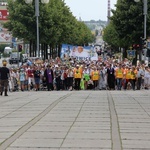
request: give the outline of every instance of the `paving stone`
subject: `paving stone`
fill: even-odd
[[[31,132],[35,131],[33,132],[38,131],[42,131],[40,132],[44,131],[51,132],[55,131],[60,132],[65,131],[66,133],[69,129],[69,127],[59,126],[35,126],[31,127],[28,131],[33,131]]]
[[[12,144],[10,145],[13,147],[22,147],[37,148],[55,148],[53,147],[58,148],[60,147],[63,140],[64,139],[18,139]]]
[[[21,148],[15,147],[11,147],[6,149],[7,150],[61,150],[58,148],[47,148],[41,147],[43,148],[33,148],[25,147]]]
[[[16,131],[22,126],[18,127],[20,126],[15,126],[9,127],[11,126],[6,126],[4,127],[0,127],[0,132],[7,132],[5,131],[10,132]]]
[[[87,140],[81,139],[82,140],[75,139],[71,140],[73,139],[66,139],[63,144],[62,146],[63,148],[67,147],[76,148],[111,148],[111,140],[93,140],[85,139]]]
[[[37,131],[39,132],[28,132],[30,131],[26,132],[19,138],[24,139],[61,139],[65,138],[66,134],[66,132],[65,131],[61,132],[54,132],[56,131],[48,132],[50,131],[43,132]]]
[[[137,91],[98,91],[52,91],[50,92],[46,91],[34,92],[36,91],[25,92],[9,93],[11,96],[0,98],[0,142],[14,138],[14,142],[10,144],[7,150],[72,150],[112,150],[114,145],[117,145],[119,141],[115,141],[116,135],[111,133],[113,129],[119,133],[122,144],[122,149],[124,150],[150,150],[150,143],[149,145],[150,137],[150,92],[145,90]],[[111,120],[113,117],[110,111],[110,101],[112,101],[114,105],[114,116],[116,112],[117,119]],[[34,118],[41,114],[46,111],[46,114],[37,119],[34,123],[23,130],[22,129],[31,123]],[[60,102],[51,108],[52,103],[57,101],[60,98]],[[118,123],[119,128],[112,126],[114,122]],[[50,107],[48,111],[45,110]],[[121,150],[121,149],[113,149],[116,150]],[[19,137],[16,137],[18,133]]]
[[[148,133],[121,133],[121,136],[122,140],[146,140],[150,139],[150,134]]]
[[[111,138],[110,132],[97,132],[99,133],[95,132],[86,132],[88,133],[82,132],[70,132],[67,136],[66,138],[69,139],[92,139],[99,140],[97,139],[102,140],[106,139],[110,140]]]
[[[0,133],[0,139],[5,139],[11,136],[14,132],[10,132],[6,131],[5,132],[3,131],[1,132]]]
[[[0,144],[6,139],[4,138],[0,138]]]
[[[42,121],[49,121],[54,122],[58,121],[60,122],[64,122],[67,121],[65,122],[69,121],[67,122],[73,121],[76,119],[74,118],[65,118],[57,117],[59,118],[53,117],[44,117],[46,118],[42,119]]]
[[[150,144],[149,140],[122,140],[123,149],[124,148],[129,148],[140,149],[141,148],[143,150],[145,148],[149,149],[148,148],[150,149]]]
[[[47,122],[43,121],[39,121],[41,122],[38,122],[34,125],[41,126],[66,126],[64,127],[68,126],[67,127],[72,125],[72,122],[66,121],[68,122],[62,122],[64,121],[59,122],[61,121],[55,122],[56,121],[50,122],[52,121],[45,121]]]
[[[75,148],[70,148],[64,147],[66,148],[60,148],[60,150],[110,150],[112,149],[104,148],[91,148],[93,147],[89,148],[79,148],[81,147]]]

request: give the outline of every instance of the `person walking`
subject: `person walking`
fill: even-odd
[[[100,75],[99,76],[99,72],[96,67],[93,67],[93,71],[91,71],[91,77],[92,79],[94,84],[93,89],[95,90],[97,88]]]
[[[77,66],[75,67],[73,72],[74,72],[75,88],[75,90],[80,90],[80,83],[82,75],[82,70],[83,69],[79,68],[79,65],[75,65]]]
[[[124,69],[123,71],[122,66],[120,63],[119,66],[115,71],[115,75],[117,83],[117,90],[121,90],[122,86],[122,81],[124,73]]]
[[[124,73],[125,77],[124,90],[130,89],[131,79],[131,66],[130,68],[127,64],[126,69]]]
[[[90,72],[88,68],[86,66],[83,71],[84,85],[85,90],[86,90],[88,85],[88,81],[90,80]]]
[[[30,90],[34,89],[35,84],[34,75],[34,66],[33,65],[29,67],[28,68],[26,72],[28,80],[28,90]]]
[[[67,76],[68,84],[68,90],[71,91],[73,90],[73,71],[71,67],[70,67],[67,72]]]
[[[99,79],[99,86],[98,84],[99,90],[105,89],[106,91],[106,81],[105,80],[106,72],[105,68],[102,67],[104,66],[100,66],[99,75],[100,76]]]
[[[136,70],[137,68],[137,90],[140,90],[141,89],[142,77],[144,77],[144,73],[140,66],[137,66]]]
[[[34,75],[35,89],[37,91],[41,90],[40,89],[40,84],[41,72],[39,66],[35,66],[35,69],[33,73]]]
[[[56,81],[56,89],[58,92],[61,88],[61,71],[58,67],[58,66],[59,65],[55,66],[54,77]]]
[[[115,71],[113,67],[111,65],[111,63],[107,69],[107,81],[109,89],[110,90],[115,90]]]
[[[150,86],[150,70],[148,66],[145,67],[144,81],[145,85],[145,89],[148,90]]]
[[[47,65],[47,67],[44,72],[44,80],[46,80],[47,86],[48,91],[52,91],[53,89],[53,82],[54,76],[53,71],[50,65]]]
[[[7,92],[8,88],[8,85],[9,81],[8,80],[10,76],[9,73],[9,69],[5,66],[7,66],[7,61],[5,60],[2,61],[3,67],[0,68],[0,94],[2,97],[3,93],[4,92],[5,92],[4,95],[7,96],[8,96]]]
[[[132,66],[131,73],[131,78],[130,82],[131,80],[132,89],[135,90],[136,80],[137,75],[137,71],[135,67],[136,66]]]
[[[20,87],[21,91],[24,91],[24,87],[26,78],[26,74],[23,68],[21,68],[19,74]]]

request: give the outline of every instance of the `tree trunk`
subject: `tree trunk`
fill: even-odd
[[[32,52],[31,54],[32,48],[32,44],[33,44],[31,40],[30,41],[29,50],[29,54],[30,58],[31,56]]]
[[[61,49],[61,45],[59,43],[58,48],[58,57],[60,57]]]
[[[123,59],[126,58],[127,58],[127,47],[123,49]]]
[[[45,44],[45,48],[46,56],[45,58],[48,59],[48,46],[49,45]]]
[[[41,45],[41,54],[43,60],[44,58],[44,53],[43,42]]]

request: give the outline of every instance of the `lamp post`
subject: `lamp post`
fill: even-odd
[[[39,15],[40,17],[39,12],[39,0],[35,0],[35,9],[36,23],[37,35],[37,39],[36,43],[37,41],[36,48],[36,56],[39,57],[40,57],[40,54],[39,43],[40,45],[39,40]],[[46,4],[49,3],[49,0],[41,0],[41,2]],[[25,0],[25,1],[27,4],[31,4],[32,2],[32,0]]]
[[[143,8],[144,22],[144,40],[148,39],[147,38],[147,31],[146,33],[147,27],[147,12],[148,8],[147,7],[148,5],[147,0],[142,0],[143,2]],[[146,58],[146,50],[144,50],[144,61]],[[140,0],[133,0],[136,2],[140,2]],[[141,54],[140,53],[140,55],[141,55]],[[141,56],[140,57],[141,59]]]
[[[144,38],[145,40],[147,35],[146,32],[147,24],[146,26],[147,20],[147,7],[148,3],[147,5],[147,0],[143,0],[143,8],[144,22]],[[136,2],[140,2],[140,0],[133,0]]]

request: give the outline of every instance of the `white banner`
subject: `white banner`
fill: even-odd
[[[65,44],[62,45],[61,53],[61,57],[62,59],[65,58],[73,57],[79,59],[87,59],[94,60],[98,60],[98,55],[95,48],[91,46],[83,46],[85,47],[81,46],[76,46]]]

